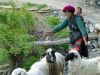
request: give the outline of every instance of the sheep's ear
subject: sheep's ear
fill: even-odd
[[[71,62],[74,58],[74,53],[68,53],[65,57],[65,61],[67,61],[71,60]]]

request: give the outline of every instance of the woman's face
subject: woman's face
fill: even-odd
[[[70,12],[66,12],[63,14],[69,18],[71,18],[73,14]]]

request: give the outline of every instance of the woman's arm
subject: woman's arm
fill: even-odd
[[[66,18],[62,23],[58,25],[52,30],[50,30],[46,32],[43,34],[44,38],[50,35],[52,35],[52,34],[57,32],[67,27],[68,25],[68,20]]]
[[[58,32],[67,27],[68,25],[68,20],[66,18],[62,23],[56,26],[52,31],[54,33]]]
[[[84,42],[87,44],[87,39],[86,41],[87,37],[87,33],[85,25],[81,17],[77,17],[76,20],[76,22],[82,34]]]

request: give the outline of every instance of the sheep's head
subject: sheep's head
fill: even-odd
[[[55,63],[56,61],[55,51],[52,49],[50,48],[46,50],[46,54],[47,62],[51,63]]]
[[[68,60],[74,61],[72,60],[77,59],[81,58],[81,57],[78,51],[74,50],[70,50],[72,51],[69,51],[65,58],[65,61],[70,61]]]

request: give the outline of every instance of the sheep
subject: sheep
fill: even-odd
[[[15,69],[11,74],[12,75],[28,75],[28,74],[25,69],[19,68]]]
[[[68,72],[69,70],[68,75],[100,75],[100,57],[99,57],[88,59],[81,58],[80,53],[79,55],[78,51],[74,50],[70,50],[72,51],[69,51],[65,58],[66,61],[68,61]]]
[[[50,49],[47,49],[46,53],[47,57],[46,57],[48,62],[50,63],[49,65],[50,71],[51,69],[52,74],[49,75],[63,75],[65,62],[65,58],[61,53],[57,52],[56,53],[53,49],[49,48]]]
[[[64,69],[64,65],[65,59],[64,61],[65,57],[61,54],[59,53],[54,51],[54,50],[50,48],[48,49],[47,49],[45,57],[44,57],[38,62],[34,63],[31,67],[31,68],[28,72],[24,69],[20,68],[15,69],[12,73],[11,75],[20,75],[18,74],[23,75],[63,75]]]
[[[23,75],[41,75],[39,74],[44,75],[49,75],[49,68],[46,61],[46,57],[42,58],[42,60],[33,64],[31,67],[31,68],[28,72],[24,69],[20,68],[15,69],[12,73],[11,75],[20,75],[18,74]]]

